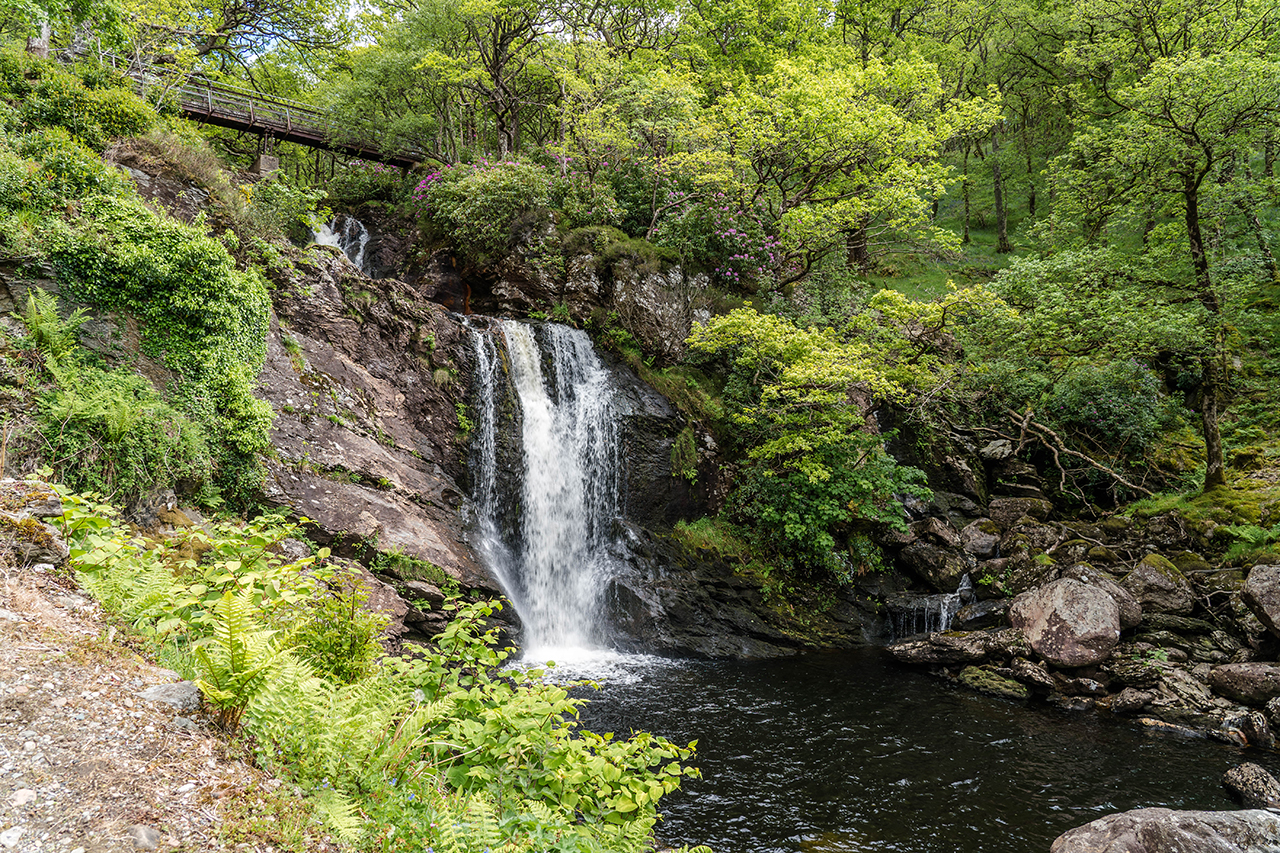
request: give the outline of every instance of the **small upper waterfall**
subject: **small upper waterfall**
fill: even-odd
[[[585,332],[556,324],[531,325],[503,320],[500,325],[506,353],[506,372],[493,336],[472,329],[478,368],[473,488],[479,512],[480,551],[504,585],[525,627],[525,645],[528,650],[589,647],[602,643],[601,600],[609,564],[608,545],[619,510],[620,464],[618,407],[609,376]],[[499,399],[508,378],[519,408],[519,464],[503,467],[499,462]]]
[[[966,600],[972,593],[972,585],[969,575],[965,574],[955,592],[941,594],[912,596],[889,602],[892,635],[890,642],[910,636],[949,630],[957,614]]]
[[[365,264],[366,250],[370,235],[365,225],[350,215],[340,215],[331,222],[322,225],[319,231],[314,233],[314,243],[340,248],[357,268],[368,274]]]

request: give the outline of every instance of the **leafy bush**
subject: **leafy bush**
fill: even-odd
[[[0,66],[0,81],[19,106],[18,120],[31,129],[59,127],[64,128],[86,146],[101,151],[112,138],[144,134],[157,120],[156,110],[126,87],[127,83],[110,73],[86,66],[77,69],[84,77],[51,63],[29,58],[14,57],[10,51],[4,51]],[[92,84],[86,87],[86,77]]]
[[[760,213],[736,202],[720,192],[705,202],[693,199],[681,206],[678,212],[662,219],[653,239],[657,245],[678,251],[687,264],[707,270],[716,284],[738,292],[753,292],[771,280],[781,258],[779,239],[767,231]]]
[[[295,186],[283,178],[276,177],[253,184],[251,190],[251,201],[247,211],[249,221],[261,237],[270,237],[280,233],[298,246],[310,242],[313,234],[330,215],[330,210],[317,207],[325,197],[325,191]]]
[[[74,200],[93,195],[119,195],[127,190],[128,184],[118,171],[106,165],[99,156],[77,140],[64,127],[50,127],[25,134],[17,139],[16,150],[21,156],[37,162],[41,168],[37,179],[42,185],[28,189],[29,203],[39,203],[42,209],[63,200]]]
[[[482,261],[496,259],[511,247],[512,227],[523,214],[547,209],[551,206],[557,181],[545,167],[518,161],[493,162],[483,161],[476,165],[456,165],[430,174],[418,184],[414,197],[423,205],[423,212],[463,254]]]
[[[395,208],[411,200],[413,186],[397,168],[366,161],[357,161],[338,170],[326,188],[330,199],[339,207],[352,208],[372,203],[380,203],[384,206]]]

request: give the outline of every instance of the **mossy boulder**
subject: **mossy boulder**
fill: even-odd
[[[1030,696],[1030,690],[1026,686],[1012,679],[1004,677],[992,671],[974,666],[968,666],[963,669],[957,678],[960,683],[974,690],[981,692],[1016,700],[1025,700]]]
[[[1121,585],[1140,601],[1145,612],[1188,614],[1194,609],[1195,601],[1190,583],[1171,561],[1157,554],[1149,554],[1121,581]]]
[[[1113,564],[1119,562],[1118,556],[1108,546],[1096,546],[1089,549],[1086,556],[1089,563]]]

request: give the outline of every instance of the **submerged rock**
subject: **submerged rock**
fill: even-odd
[[[1120,637],[1120,622],[1119,609],[1114,599],[1101,589],[1070,579],[1059,579],[1037,589],[1018,596],[1009,610],[1010,623],[1023,632],[1032,648],[1049,663],[1063,667],[1080,667],[1100,663],[1109,657]]]
[[[997,673],[974,666],[968,666],[963,669],[958,677],[958,681],[968,687],[977,691],[1016,700],[1023,700],[1029,698],[1030,692],[1026,686],[1013,679],[1004,677]]]
[[[1267,811],[1255,809],[1236,811],[1180,811],[1163,808],[1147,808],[1133,810],[1102,818],[1064,833],[1053,842],[1050,853],[1197,853],[1261,853],[1280,850],[1280,817]]]

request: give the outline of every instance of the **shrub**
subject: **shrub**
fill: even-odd
[[[373,202],[381,202],[385,206],[398,206],[412,199],[413,184],[396,168],[366,161],[357,161],[339,170],[327,186],[328,195],[335,205],[344,208],[353,208]]]
[[[688,264],[707,270],[715,283],[738,292],[754,292],[771,279],[780,261],[780,240],[767,232],[761,213],[728,198],[724,193],[717,193],[705,202],[690,199],[676,214],[664,218],[656,230],[654,243],[678,251]]]
[[[249,225],[262,237],[284,236],[297,245],[304,245],[311,240],[313,234],[330,215],[329,209],[321,209],[317,206],[325,197],[325,191],[295,186],[283,178],[278,177],[260,181],[252,186],[250,204],[246,212]]]
[[[450,239],[462,253],[480,261],[490,261],[506,253],[511,248],[513,227],[524,214],[545,210],[551,205],[556,181],[545,167],[517,161],[483,162],[477,165],[460,165],[446,168],[429,175],[418,184],[414,197],[421,203],[424,215]]]
[[[1145,365],[1132,361],[1117,361],[1102,366],[1086,365],[1077,367],[1056,383],[1046,395],[1042,410],[1059,424],[1086,435],[1117,451],[1121,448],[1141,450],[1151,443],[1169,421],[1169,410],[1158,379]]]
[[[29,196],[32,203],[54,204],[64,200],[74,200],[93,195],[117,195],[126,192],[128,184],[118,171],[104,164],[100,157],[75,138],[64,127],[50,127],[27,133],[18,138],[15,147],[19,155],[39,164],[41,186],[31,188]]]

